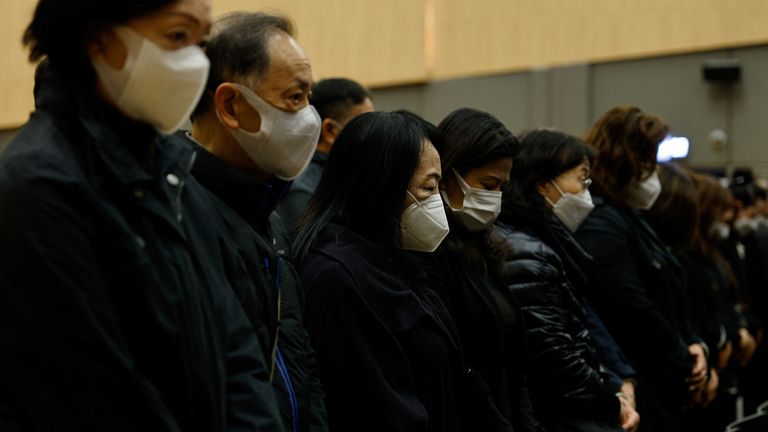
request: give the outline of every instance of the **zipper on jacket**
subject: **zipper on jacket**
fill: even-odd
[[[288,370],[283,359],[279,347],[277,350],[277,366],[283,379],[287,389],[291,406],[293,425],[293,431],[298,432],[298,403],[292,384]]]

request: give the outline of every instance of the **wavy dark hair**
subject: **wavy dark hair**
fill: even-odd
[[[718,251],[717,242],[712,227],[721,217],[724,212],[735,205],[733,198],[729,190],[723,186],[714,176],[692,172],[690,175],[698,191],[700,212],[699,213],[698,235],[696,241],[697,245],[705,255],[714,260],[721,257]]]
[[[662,188],[660,195],[652,207],[644,215],[662,242],[678,252],[692,245],[699,231],[700,205],[700,198],[696,185],[689,175],[681,168],[673,164],[664,163],[659,165],[659,177]]]
[[[660,117],[645,113],[635,106],[621,106],[609,110],[597,121],[587,133],[585,141],[594,147],[596,152],[592,165],[593,192],[611,204],[627,207],[626,200],[630,188],[635,181],[644,180],[644,176],[655,169],[658,144],[668,135],[669,127]]]
[[[148,15],[174,3],[179,0],[39,0],[32,19],[23,36],[22,41],[30,50],[29,61],[36,62],[48,57],[50,70],[64,74],[80,82],[91,83],[96,78],[87,51],[88,44],[102,32],[113,26],[123,24],[132,19]]]
[[[356,117],[346,125],[334,144],[317,189],[310,200],[306,213],[299,225],[294,243],[297,260],[301,261],[310,249],[317,235],[330,222],[338,223],[391,252],[401,249],[400,218],[410,181],[420,161],[425,141],[429,141],[440,151],[441,141],[434,126],[416,115],[406,111],[366,113]]]
[[[524,134],[521,138],[520,149],[511,172],[510,182],[504,192],[500,220],[507,223],[514,223],[521,220],[539,219],[550,215],[551,211],[545,200],[538,191],[538,185],[553,180],[565,172],[576,167],[585,161],[591,161],[595,151],[579,138],[552,129],[539,129]]]

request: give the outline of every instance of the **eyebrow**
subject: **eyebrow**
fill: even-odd
[[[203,24],[200,19],[199,19],[193,15],[185,12],[177,11],[170,11],[166,12],[167,15],[171,15],[183,17],[193,22],[197,25],[201,25]],[[212,25],[209,22],[208,26]]]
[[[296,83],[300,89],[310,89],[314,87],[313,84],[308,81],[301,79],[296,79]]]

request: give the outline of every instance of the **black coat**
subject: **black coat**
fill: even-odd
[[[638,371],[638,409],[642,417],[643,428],[655,431],[676,430],[682,407],[688,396],[687,381],[693,366],[693,359],[687,348],[688,344],[700,341],[690,319],[690,312],[686,297],[686,283],[682,268],[677,260],[659,241],[654,232],[635,211],[612,206],[595,197],[596,207],[578,229],[575,238],[594,259],[594,264],[586,269],[590,283],[585,293],[590,302]]]
[[[223,227],[219,233],[224,261],[230,282],[248,317],[259,339],[261,349],[270,359],[277,336],[278,348],[271,360],[273,384],[286,431],[327,431],[322,389],[317,374],[316,358],[303,325],[303,289],[294,265],[287,232],[280,218],[273,210],[289,185],[278,180],[263,182],[236,169],[195,143],[183,133],[178,133],[169,140],[194,149],[198,156],[193,172],[194,177],[210,192]]]
[[[0,354],[0,426],[1,430],[207,431],[279,429],[279,420],[262,353],[244,314],[225,279],[210,216],[212,206],[204,189],[189,175],[195,156],[191,149],[157,143],[154,131],[146,124],[129,121],[89,90],[71,85],[40,66],[36,91],[36,112],[0,158]]]
[[[603,423],[614,430],[619,430],[618,420],[620,411],[620,403],[616,395],[614,386],[602,377],[600,360],[588,332],[585,312],[566,274],[562,260],[554,250],[530,229],[497,223],[491,233],[491,243],[502,258],[500,272],[508,289],[514,294],[521,306],[528,331],[529,361],[528,375],[530,384],[529,389],[535,413],[543,423],[557,430],[556,418],[580,419]]]
[[[435,253],[413,253],[427,273],[430,286],[440,297],[450,313],[456,325],[466,357],[470,365],[481,373],[500,412],[511,421],[516,431],[531,431],[535,429],[530,403],[525,385],[526,341],[525,328],[519,306],[509,290],[502,283],[495,271],[495,266],[487,263],[488,249],[485,231],[477,233],[468,232],[451,220],[451,232]]]
[[[342,226],[329,224],[320,233],[301,266],[301,274],[306,290],[306,323],[312,343],[318,354],[321,378],[326,395],[326,404],[330,429],[337,432],[350,431],[465,431],[512,430],[493,405],[485,385],[476,373],[465,366],[452,322],[439,297],[427,287],[425,278],[400,254],[393,258],[385,250]]]
[[[314,193],[318,186],[328,159],[328,154],[316,151],[311,162],[307,168],[297,179],[293,181],[288,192],[278,205],[277,211],[283,219],[290,232],[294,231],[300,222],[305,212],[311,197]]]

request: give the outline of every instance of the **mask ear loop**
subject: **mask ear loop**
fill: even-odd
[[[565,194],[558,185],[552,180],[548,181],[552,184],[561,195],[561,199]],[[553,203],[549,198],[545,196],[544,199],[545,197],[546,202],[550,204],[553,208],[555,207],[556,203]]]

